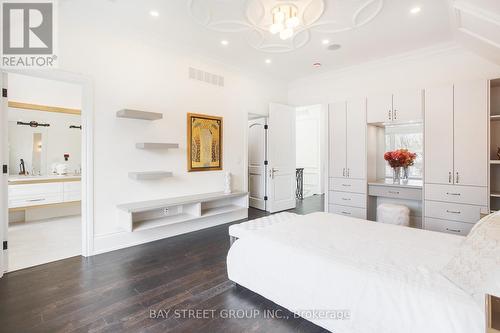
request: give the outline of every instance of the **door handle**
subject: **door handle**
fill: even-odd
[[[392,120],[391,116],[392,117],[391,115],[392,111],[393,110],[389,110],[388,112],[388,116],[389,120]]]
[[[396,120],[397,118],[397,110],[396,109],[394,110],[393,119]]]
[[[454,196],[459,196],[462,194],[458,193],[446,192],[447,195]]]
[[[342,211],[341,213],[345,215],[351,215],[351,213],[346,211]]]
[[[347,169],[343,168],[343,177],[346,177],[346,170]]]
[[[461,214],[461,212],[460,211],[456,211],[446,210],[447,213],[456,214]]]
[[[458,229],[454,229],[446,228],[446,232],[447,231],[458,233],[461,233],[462,231]]]
[[[459,182],[459,174],[460,173],[456,172],[456,184],[460,183]]]
[[[270,170],[270,175],[271,179],[274,179],[275,173],[280,171],[278,170],[280,169],[272,168]]]
[[[449,183],[452,183],[452,172],[449,172]]]

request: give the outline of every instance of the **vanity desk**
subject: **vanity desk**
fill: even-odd
[[[423,180],[410,180],[406,183],[401,182],[397,184],[393,183],[392,179],[381,179],[372,182],[368,182],[368,219],[376,221],[376,211],[379,204],[386,203],[397,204],[407,206],[410,210],[410,225],[413,227],[422,228],[422,206],[423,196],[422,192],[423,184]]]

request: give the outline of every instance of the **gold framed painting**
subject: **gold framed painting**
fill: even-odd
[[[222,155],[223,147],[222,143],[223,127],[223,118],[214,116],[199,114],[187,113],[187,136],[188,172],[199,171],[222,170]]]

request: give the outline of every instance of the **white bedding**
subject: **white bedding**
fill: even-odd
[[[345,320],[306,318],[335,333],[417,333],[484,333],[484,311],[471,297],[440,274],[440,270],[450,259],[464,238],[457,236],[372,222],[326,213],[315,213],[293,219],[287,223],[277,223],[263,229],[254,230],[235,242],[229,251],[227,259],[228,275],[231,280],[294,312],[314,315],[322,311],[349,310],[351,319]]]

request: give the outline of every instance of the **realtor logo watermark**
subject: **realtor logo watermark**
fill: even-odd
[[[36,1],[25,2],[12,0],[9,1],[5,0],[2,3],[2,67],[19,68],[52,68],[56,67],[57,61],[57,56],[55,53],[56,37],[55,20],[55,7],[54,0]]]

